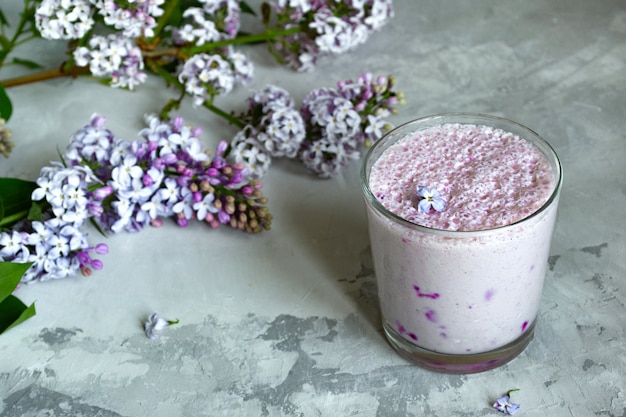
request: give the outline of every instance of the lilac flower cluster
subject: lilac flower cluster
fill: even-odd
[[[309,71],[313,69],[318,59],[323,56],[340,54],[348,51],[365,42],[371,33],[381,28],[394,14],[391,0],[350,0],[341,2],[328,0],[279,0],[272,5],[276,11],[278,22],[278,27],[285,29],[297,27],[303,29],[298,32],[278,39],[272,46],[274,53],[284,61],[287,65],[300,71]]]
[[[105,244],[89,246],[87,234],[81,230],[87,220],[94,221],[101,230],[116,233],[123,231],[138,231],[147,225],[160,226],[165,218],[170,217],[183,227],[193,220],[205,222],[213,228],[225,225],[252,233],[259,232],[270,227],[271,217],[266,206],[267,200],[261,193],[262,184],[257,180],[249,180],[250,176],[244,165],[225,161],[224,153],[228,146],[225,142],[220,143],[213,158],[203,149],[199,137],[202,130],[186,126],[182,118],[177,117],[170,121],[162,121],[155,117],[147,117],[148,127],[139,132],[140,139],[132,142],[118,138],[105,127],[105,118],[94,114],[88,124],[74,134],[62,156],[64,164],[54,163],[42,169],[31,198],[43,212],[37,221],[24,221],[14,226],[11,230],[0,233],[0,261],[34,263],[23,277],[22,282],[34,282],[73,275],[80,270],[85,275],[90,275],[92,270],[102,268],[102,262],[93,256],[109,252]]]
[[[22,282],[33,282],[66,277],[75,274],[79,269],[85,275],[89,275],[92,269],[102,269],[102,262],[91,257],[91,253],[104,254],[108,252],[107,244],[99,244],[94,247],[89,246],[86,234],[80,230],[92,211],[89,188],[98,180],[87,166],[77,169],[67,168],[58,163],[43,168],[37,181],[37,187],[32,194],[32,200],[36,202],[41,201],[41,205],[44,209],[39,220],[20,223],[10,231],[0,233],[0,261],[19,262],[34,262],[23,276]]]
[[[132,142],[116,138],[104,125],[104,118],[94,115],[90,123],[75,134],[65,157],[67,163],[74,167],[89,166],[103,184],[101,212],[93,216],[102,229],[117,233],[121,231],[138,231],[147,225],[160,226],[163,218],[173,217],[182,228],[193,219],[206,222],[215,229],[222,224],[250,232],[259,232],[270,227],[271,216],[264,205],[267,201],[260,192],[262,185],[257,181],[249,181],[248,172],[242,164],[229,164],[223,155],[227,147],[225,142],[220,143],[212,159],[202,147],[199,137],[202,130],[186,126],[182,118],[176,117],[170,121],[163,121],[153,116],[147,117],[148,127],[139,132],[141,139]]]
[[[369,146],[392,127],[385,119],[396,111],[396,105],[403,102],[403,94],[392,91],[396,80],[391,76],[387,77],[381,76],[374,79],[371,73],[367,72],[353,80],[339,82],[336,89],[319,89],[311,91],[304,100],[300,112],[304,118],[307,137],[300,150],[299,157],[304,165],[321,177],[331,177],[337,175],[348,162],[359,158],[361,149]]]
[[[36,9],[35,14],[35,23],[36,27],[44,38],[49,39],[78,39],[83,37],[94,26],[93,13],[88,1],[82,0],[43,0]]]
[[[201,0],[202,7],[189,7],[183,13],[183,23],[177,28],[171,28],[173,36],[174,43],[178,45],[187,44],[193,44],[197,46],[201,46],[208,42],[212,42],[225,39],[233,39],[239,31],[240,25],[240,16],[241,12],[239,2],[235,0]]]
[[[236,83],[246,84],[252,80],[254,69],[253,65],[246,55],[237,50],[232,46],[211,48],[211,53],[205,52],[199,52],[186,59],[179,71],[178,79],[184,86],[185,91],[192,96],[194,106],[198,106],[206,101],[211,102],[215,96],[223,95],[229,93]],[[213,42],[234,38],[239,33],[241,12],[239,2],[234,0],[201,0],[202,7],[189,7],[183,13],[183,23],[178,28],[169,28],[172,32],[174,45],[179,46],[191,45],[200,46]]]
[[[42,36],[48,39],[80,39],[89,34],[95,25],[94,15],[100,15],[106,26],[117,31],[106,35],[92,35],[85,45],[82,40],[72,54],[77,66],[88,67],[92,75],[99,78],[111,79],[110,86],[132,89],[146,80],[146,74],[142,71],[144,64],[141,50],[135,43],[135,38],[152,36],[157,23],[156,19],[164,13],[161,7],[165,0],[151,0],[120,2],[113,0],[44,0],[35,10],[35,23]]]
[[[289,93],[282,88],[272,85],[267,85],[263,90],[256,92],[248,99],[249,107],[247,113],[241,115],[241,120],[245,123],[245,127],[237,133],[231,142],[230,157],[236,162],[245,164],[256,178],[261,177],[267,172],[272,157],[280,157],[295,158],[305,137],[304,122]]]
[[[194,55],[185,62],[178,76],[178,80],[183,84],[186,92],[192,96],[194,106],[200,106],[206,101],[211,102],[215,96],[227,94],[232,90],[236,82],[247,83],[252,79],[253,68],[252,64],[245,55],[231,48],[226,48],[224,55],[218,54],[213,55],[202,53]]]
[[[130,38],[136,38],[142,36],[148,38],[154,35],[154,29],[157,24],[156,18],[162,15],[163,11],[160,6],[164,4],[166,0],[155,0],[127,1],[123,2],[112,0],[89,0],[95,5],[106,24],[118,30],[121,30],[123,35]],[[124,2],[124,7],[119,4]]]
[[[396,80],[392,77],[373,77],[371,73],[364,73],[356,79],[339,82],[336,89],[324,88],[311,91],[304,100],[301,108],[297,110],[289,93],[281,88],[271,85],[251,95],[247,112],[238,118],[245,125],[232,140],[229,157],[236,162],[245,164],[256,177],[261,177],[266,173],[273,157],[298,158],[308,168],[321,177],[331,177],[337,175],[348,162],[359,158],[361,150],[380,138],[392,126],[384,120],[394,112],[396,105],[403,102],[403,94],[392,91]]]
[[[121,2],[113,0],[43,0],[35,11],[35,25],[45,39],[80,39],[93,28],[95,22],[93,16],[96,12],[102,16],[105,24],[117,30],[121,30],[124,37],[135,38],[140,36],[151,37],[157,24],[156,18],[162,15],[163,11],[160,6],[164,3],[164,0],[150,0]],[[121,3],[125,3],[122,7]]]
[[[74,60],[78,66],[88,66],[92,75],[100,78],[111,79],[110,85],[114,87],[119,87],[133,89],[137,85],[145,82],[147,76],[142,70],[144,65],[141,50],[128,38],[120,34],[112,34],[105,36],[94,35],[88,42],[88,47],[83,46],[76,49],[73,54]]]

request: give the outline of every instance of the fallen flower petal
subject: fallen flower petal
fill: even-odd
[[[172,321],[170,320],[166,320],[159,316],[158,313],[154,313],[149,316],[147,321],[144,324],[144,329],[147,337],[152,340],[155,340],[158,336],[157,332],[171,325],[176,324],[180,321],[176,320]]]
[[[493,406],[495,408],[499,411],[505,413],[503,414],[512,415],[516,413],[520,410],[520,404],[515,404],[510,402],[510,393],[518,390],[510,390],[503,396],[497,399]]]

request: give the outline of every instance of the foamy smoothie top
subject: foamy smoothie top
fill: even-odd
[[[555,178],[549,162],[540,150],[523,138],[497,128],[479,125],[450,123],[421,130],[411,133],[386,149],[370,169],[369,186],[375,197],[391,212],[413,223],[430,228],[457,231],[471,231],[489,229],[514,223],[527,217],[539,209],[549,198],[555,188]],[[422,210],[418,209],[419,203],[426,198],[422,205]]]

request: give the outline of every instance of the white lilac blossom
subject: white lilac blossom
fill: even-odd
[[[103,17],[104,23],[112,27],[117,30],[121,31],[122,35],[128,38],[137,38],[141,36],[148,38],[152,37],[154,33],[153,29],[158,25],[156,19],[164,13],[161,7],[165,2],[165,0],[147,0],[123,2],[112,0],[90,0],[98,7],[98,13]],[[119,5],[126,2],[125,6]]]
[[[120,34],[111,34],[105,37],[97,35],[90,39],[87,46],[83,46],[76,49],[73,54],[76,64],[80,67],[88,67],[93,76],[111,80],[110,85],[114,87],[120,87],[132,90],[135,86],[145,82],[147,75],[142,71],[144,66],[141,50],[128,38]]]
[[[146,335],[149,339],[153,340],[157,339],[159,332],[169,326],[179,323],[179,320],[167,320],[163,318],[157,313],[152,313],[144,324],[144,330]]]
[[[511,393],[518,390],[510,390],[503,396],[497,399],[493,405],[494,408],[503,413],[508,415],[512,415],[518,412],[521,406],[519,404],[511,403],[510,398]]]
[[[300,158],[306,167],[313,171],[321,177],[331,177],[336,175],[349,161],[358,159],[360,155],[359,148],[359,137],[361,118],[350,101],[342,97],[335,89],[318,89],[309,93],[303,102],[301,113],[305,121],[307,130],[312,138],[303,143],[300,152]]]
[[[253,127],[249,125],[238,132],[232,140],[230,146],[229,159],[237,163],[243,164],[250,175],[255,178],[261,178],[268,172],[271,162],[271,156],[269,152],[265,147],[261,141],[265,138],[269,138],[264,133],[260,132]]]
[[[214,97],[225,94],[231,91],[235,82],[236,76],[230,63],[220,55],[211,55],[202,53],[193,56],[184,63],[183,67],[178,76],[179,81],[183,84],[186,92],[193,97],[193,102],[194,106],[201,106],[207,99],[210,103]]]
[[[35,24],[44,39],[77,39],[81,38],[93,27],[94,23],[92,16],[93,12],[87,0],[42,0],[35,11]]]
[[[279,28],[289,29],[299,26],[307,29],[278,39],[272,46],[272,50],[288,65],[300,71],[309,71],[314,68],[318,59],[324,56],[344,53],[351,50],[365,42],[371,33],[380,29],[394,14],[391,0],[356,0],[341,2],[302,0],[280,0],[273,5],[277,15]]]
[[[92,269],[102,269],[102,262],[89,256],[89,253],[103,254],[108,252],[107,244],[99,244],[94,247],[89,246],[86,235],[79,226],[55,216],[51,213],[45,211],[42,221],[21,222],[10,232],[0,232],[0,260],[20,263],[29,262],[33,263],[23,276],[20,282],[29,283],[69,277],[80,271],[85,275],[90,275]]]
[[[210,42],[227,39],[233,39],[238,33],[240,26],[240,9],[239,2],[234,0],[204,0],[201,7],[189,7],[184,11],[182,16],[184,20],[178,28],[172,28],[173,38],[175,44],[192,44],[200,46]]]
[[[418,211],[421,213],[426,213],[430,212],[431,208],[436,211],[440,212],[444,210],[446,206],[446,202],[439,191],[435,189],[432,189],[426,186],[421,185],[417,187],[417,195],[421,198],[418,203]]]

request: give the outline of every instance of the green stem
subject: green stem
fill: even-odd
[[[30,211],[27,210],[16,213],[3,217],[0,221],[0,228],[4,227],[4,226],[12,224],[24,218],[26,218],[29,212]]]
[[[148,41],[152,41],[159,37],[160,34],[168,22],[173,12],[179,7],[180,0],[169,0],[166,2],[166,7],[163,13],[159,18],[156,26],[154,30],[154,36]]]
[[[257,43],[263,42],[274,39],[281,36],[285,36],[296,33],[301,32],[299,27],[292,28],[275,31],[276,30],[267,30],[266,32],[255,34],[239,36],[232,39],[226,39],[219,41],[211,42],[203,45],[184,48],[180,49],[184,55],[189,56],[199,53],[209,51],[213,49],[231,45]]]
[[[210,111],[224,118],[231,124],[241,128],[245,127],[245,123],[238,118],[226,112],[215,106],[207,101],[202,105]]]
[[[20,15],[20,19],[17,26],[16,30],[13,36],[9,41],[9,45],[7,49],[5,54],[0,58],[0,68],[3,65],[6,58],[15,47],[19,37],[22,35],[22,32],[27,21],[26,17],[27,17],[28,2],[24,2],[24,9]]]

